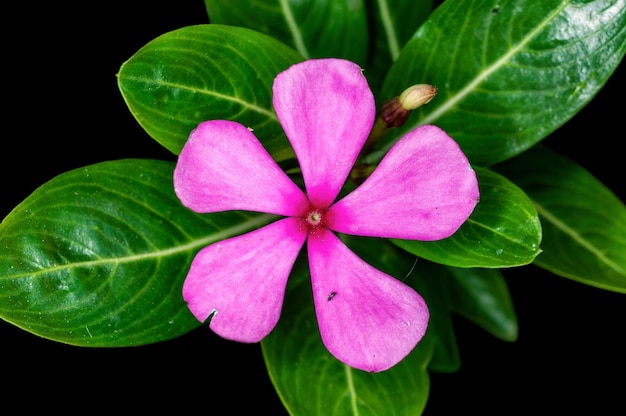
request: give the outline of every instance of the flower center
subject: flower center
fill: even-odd
[[[324,216],[325,210],[311,207],[306,213],[303,217],[303,219],[310,231],[317,229],[324,226]]]

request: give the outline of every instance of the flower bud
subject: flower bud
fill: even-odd
[[[406,110],[413,110],[431,101],[437,93],[438,91],[437,87],[426,84],[418,84],[405,89],[399,97],[399,101],[402,107]]]
[[[384,102],[382,107],[381,116],[387,128],[398,127],[405,123],[411,111],[431,101],[437,93],[437,88],[427,84],[418,84],[408,88],[402,92],[400,96],[391,99]]]
[[[376,119],[369,136],[362,149],[357,160],[359,161],[355,166],[350,177],[355,183],[360,184],[371,173],[372,167],[364,163],[360,162],[387,132],[393,128],[401,126],[405,123],[409,116],[411,111],[431,101],[438,92],[437,87],[426,84],[416,84],[404,90],[401,95],[388,100],[383,103],[380,114]]]

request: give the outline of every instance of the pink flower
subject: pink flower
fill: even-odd
[[[306,194],[282,171],[249,129],[235,122],[218,120],[201,123],[191,134],[180,154],[174,174],[175,191],[184,205],[197,212],[205,213],[232,210],[246,210],[280,215],[285,217],[254,231],[212,244],[199,251],[192,263],[183,288],[183,296],[195,317],[204,323],[210,316],[210,328],[222,337],[241,342],[258,342],[271,332],[279,320],[288,277],[302,246],[307,242],[313,297],[321,338],[329,352],[349,366],[372,372],[386,370],[402,360],[424,336],[429,318],[428,308],[420,295],[411,287],[365,263],[340,241],[335,232],[364,236],[422,240],[438,240],[452,235],[470,215],[479,197],[476,175],[458,145],[444,132],[435,126],[422,126],[406,134],[388,153],[370,177],[355,190],[340,200],[335,201],[372,127],[376,111],[373,96],[359,66],[341,59],[316,59],[294,65],[277,76],[273,86],[273,102],[276,114],[299,160],[306,190]]]

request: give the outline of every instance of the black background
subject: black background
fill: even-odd
[[[202,1],[175,2],[136,0],[108,2],[71,4],[29,4],[4,18],[16,21],[5,38],[3,65],[5,77],[5,130],[2,149],[0,216],[5,217],[11,209],[44,182],[65,171],[92,163],[128,157],[175,159],[146,135],[130,115],[118,91],[115,76],[121,64],[149,40],[183,26],[208,22]],[[604,415],[624,412],[626,361],[625,321],[626,296],[581,285],[531,266],[505,271],[519,319],[520,337],[514,344],[500,341],[462,319],[455,320],[462,361],[462,370],[453,374],[433,374],[426,415],[448,415],[468,412],[490,415],[545,411],[549,412]],[[222,340],[203,327],[176,340],[140,347],[113,349],[78,348],[43,340],[0,320],[3,366],[2,404],[10,403],[23,391],[32,399],[18,401],[22,409],[41,406],[48,410],[112,411],[134,409],[147,411],[169,408],[180,411],[196,409],[206,414],[286,414],[265,372],[259,345],[244,345]],[[625,72],[623,63],[602,91],[578,115],[544,142],[582,164],[624,199],[623,110]]]

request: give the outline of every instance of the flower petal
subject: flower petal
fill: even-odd
[[[188,303],[188,307],[197,319],[203,322],[211,315],[210,328],[219,335],[225,338],[241,342],[258,342],[272,331],[279,319],[288,277],[298,254],[306,238],[306,230],[298,218],[286,218],[249,233],[209,245],[200,251],[195,257],[183,286],[183,297]]]
[[[407,285],[365,263],[342,243],[331,231],[324,229],[309,236],[308,249],[315,307],[322,341],[330,352],[338,359],[350,366],[370,372],[379,372],[392,367],[408,355],[422,338],[426,330],[429,317],[428,308],[420,295]]]
[[[335,231],[356,235],[431,241],[445,238],[453,234],[467,219],[472,212],[479,199],[479,190],[476,175],[457,143],[442,130],[434,126],[421,126],[407,134],[392,147],[369,178],[355,190],[330,208],[325,217],[327,226]]]
[[[304,194],[279,167],[252,133],[239,123],[221,120],[203,122],[194,130],[180,153],[174,173],[174,186],[176,194],[185,206],[197,212],[215,212],[231,210],[248,210],[289,216],[302,214],[308,207],[308,200]]]
[[[372,127],[376,111],[373,95],[359,66],[349,61],[338,59],[313,59],[294,65],[276,77],[273,87],[273,104],[279,119],[297,155],[310,201],[316,208],[326,208],[335,200],[349,173]]]

